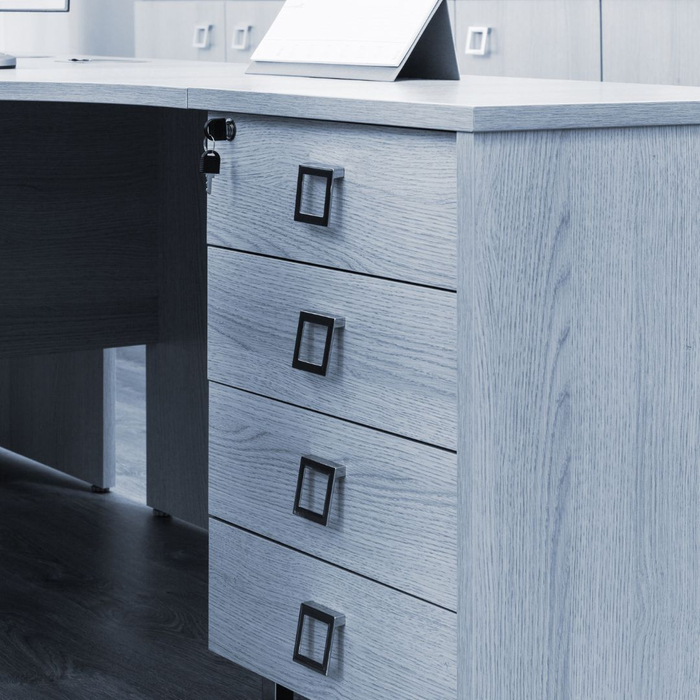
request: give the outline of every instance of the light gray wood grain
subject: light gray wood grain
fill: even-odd
[[[0,103],[0,191],[6,204],[0,211],[0,356],[96,349],[157,340],[157,285],[152,273],[157,257],[155,234],[156,222],[151,169],[156,167],[157,155],[149,145],[159,124],[157,111],[139,107],[56,104],[48,112],[45,105],[32,103]]]
[[[241,253],[209,248],[209,379],[450,449],[456,446],[456,294]],[[299,312],[307,310],[346,318],[346,327],[336,335],[329,370],[325,377],[292,368]]]
[[[456,167],[454,134],[269,118],[233,115],[239,128],[235,142],[220,145],[222,173],[216,180],[208,215],[208,240],[211,244],[452,289],[456,287]],[[331,221],[328,228],[293,221],[299,164],[317,163],[345,167],[345,175],[334,190]]]
[[[456,610],[456,543],[457,483],[455,454],[422,445],[212,383],[210,390],[210,514],[450,609]],[[327,528],[292,514],[300,459],[307,454],[341,463],[347,467],[347,478],[338,484]]]
[[[599,80],[601,67],[600,34],[600,0],[456,0],[456,45],[461,71],[468,74],[510,76],[514,77],[589,80]],[[483,56],[465,54],[469,26],[487,26],[491,28],[487,42],[487,53]]]
[[[11,451],[103,488],[113,487],[115,483],[115,350],[93,351],[0,359],[0,392],[4,397],[0,411],[0,444]]]
[[[114,58],[86,63],[65,62],[48,57],[44,58],[18,58],[17,69],[3,72],[0,76],[0,98],[4,101],[21,101],[61,103],[98,103],[118,105],[168,107],[186,109],[188,100],[187,83],[183,78],[188,69],[173,61],[157,65],[139,60]],[[191,76],[198,64],[192,61],[189,65]]]
[[[614,85],[599,82],[465,76],[459,81],[400,81],[391,85],[367,82],[257,76],[216,76],[216,68],[201,73],[200,83],[189,90],[188,105],[204,109],[300,118],[456,131],[492,131],[698,123],[700,95],[695,88],[666,86]]]
[[[700,681],[699,496],[700,361],[697,351],[700,308],[697,189],[700,184],[700,129],[685,128],[592,131],[460,136],[460,311],[460,523],[460,697],[493,700],[620,698],[651,700],[696,697]],[[483,175],[477,181],[468,176],[474,169]]]
[[[384,700],[395,697],[417,700],[453,700],[456,696],[456,615],[223,523],[212,519],[210,528],[210,649],[313,700]],[[325,677],[292,661],[295,634],[300,603],[311,600],[346,614],[347,622],[336,642],[329,676]]]
[[[158,142],[157,208],[159,257],[153,272],[158,281],[159,343],[147,346],[147,499],[150,506],[202,527],[207,525],[207,447],[208,401],[206,370],[206,196],[202,178],[198,171],[202,129],[207,115],[198,111],[180,112],[172,110],[163,113]]]
[[[595,82],[463,76],[461,81],[433,81],[407,80],[388,85],[368,82],[245,75],[245,65],[176,61],[67,64],[48,59],[22,59],[17,70],[0,72],[0,100],[140,104],[264,115],[452,131],[492,131],[700,123],[700,93],[697,88],[669,86],[623,85]]]
[[[577,590],[576,607],[591,606],[590,620],[576,619],[573,628],[579,638],[572,652],[590,655],[588,669],[576,668],[571,682],[580,698],[601,693],[603,687],[642,699],[692,697],[700,687],[700,435],[700,288],[698,281],[700,258],[696,244],[700,230],[697,192],[700,185],[700,128],[621,131],[583,135],[575,163],[576,172],[599,172],[579,194],[576,228],[598,233],[608,227],[611,236],[595,235],[576,240],[579,263],[572,271],[573,290],[572,307],[581,369],[572,424],[579,427],[572,447],[587,458],[588,474],[573,473],[572,486],[582,494],[571,528],[583,542],[599,542],[603,553],[582,547],[573,575],[588,576],[586,590]]]
[[[472,533],[471,485],[473,466],[470,442],[476,406],[472,393],[472,379],[476,340],[480,334],[475,324],[474,308],[475,280],[472,276],[478,263],[473,257],[477,253],[474,196],[475,188],[470,178],[474,164],[474,134],[456,134],[458,199],[457,222],[458,233],[457,324],[457,380],[458,414],[457,437],[458,470],[457,493],[458,500],[457,555],[457,659],[457,700],[470,700],[472,695],[476,639],[472,632],[475,593],[472,587],[471,555],[474,544]]]
[[[700,26],[700,5],[692,0],[607,0],[602,3],[602,26],[605,81],[683,85],[700,85],[700,45],[697,39]]]
[[[476,132],[598,128],[599,127],[700,124],[700,94],[688,87],[624,85],[595,82],[464,76],[460,82],[420,81],[398,82],[399,92],[390,86],[381,93],[375,92],[375,87],[384,83],[361,83],[361,91],[355,93],[344,87],[345,81],[314,80],[296,85],[286,82],[309,80],[302,78],[276,78],[269,76],[257,76],[258,81],[266,77],[270,83],[234,90],[232,82],[212,81],[209,87],[193,87],[188,92],[189,106],[203,109],[275,116],[454,131]]]

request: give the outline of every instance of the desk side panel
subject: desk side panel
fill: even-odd
[[[28,458],[49,466],[101,488],[110,488],[115,485],[115,405],[116,359],[114,350],[94,350],[72,353],[0,359],[0,438],[0,446]]]
[[[155,197],[152,182],[158,155],[151,146],[161,110],[111,105],[21,102],[0,103],[0,339],[0,445],[101,487],[114,485],[114,353],[102,349],[157,340],[157,281],[153,272],[157,259]]]
[[[208,527],[208,396],[206,352],[206,194],[198,167],[206,112],[172,110],[164,113],[159,127],[160,159],[157,177],[159,258],[157,268],[159,296],[159,343],[147,346],[147,417],[148,503],[154,508],[202,527]]]
[[[461,213],[459,242],[460,394],[460,698],[490,700],[625,698],[653,700],[695,697],[700,680],[700,477],[700,251],[699,247],[700,129],[696,126],[459,136]]]
[[[5,362],[0,361],[0,446],[9,450],[10,436],[10,418],[11,414],[10,399],[9,382],[11,374],[9,364]]]

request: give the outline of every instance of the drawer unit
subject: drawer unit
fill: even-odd
[[[223,2],[212,0],[137,0],[134,4],[135,30],[135,55],[140,58],[148,58],[217,61],[225,61],[226,55],[225,32],[225,6]]]
[[[212,515],[447,608],[456,610],[457,467],[455,454],[212,383],[210,390],[210,487],[209,508]],[[295,516],[297,486],[301,508],[313,506],[311,515],[300,509]],[[326,525],[315,516],[328,512]]]
[[[209,248],[209,340],[208,349],[209,379],[448,449],[456,450],[456,297],[454,293],[224,250]],[[340,329],[333,319],[344,319],[345,327]],[[325,376],[320,373],[320,366],[325,365]]]
[[[454,290],[456,286],[456,157],[455,134],[404,129],[235,115],[238,131],[235,142],[217,147],[222,157],[222,168],[209,201],[208,241],[214,245]],[[295,220],[299,174],[302,165],[327,166],[345,174],[334,181],[332,191],[327,198],[327,180],[318,175],[302,177],[301,213],[323,214],[327,200],[331,209],[327,226]]]
[[[229,62],[248,63],[255,50],[269,29],[280,10],[284,4],[283,0],[229,0],[226,4],[226,18],[227,36],[226,59]]]
[[[456,696],[456,614],[447,611],[213,519],[210,523],[210,649],[313,700],[386,700],[393,697],[405,700],[454,700]],[[298,655],[320,663],[330,631],[330,616],[337,616],[326,676],[321,668],[311,668],[294,659],[299,627]],[[304,615],[300,620],[301,605],[311,602]],[[314,620],[315,615],[325,620]]]
[[[461,73],[468,74],[519,77],[572,79],[600,81],[600,5],[599,0],[456,0],[456,47]]]

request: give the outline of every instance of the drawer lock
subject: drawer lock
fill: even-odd
[[[344,168],[312,164],[299,165],[294,221],[328,227],[330,220],[334,186],[337,180],[344,178],[345,172]],[[302,207],[304,203],[305,182],[307,178],[315,178],[325,179],[325,193],[323,205],[323,213],[318,215],[302,211]]]
[[[345,327],[345,319],[341,317],[326,316],[314,312],[300,311],[292,367],[296,369],[323,376],[327,375],[330,363],[334,336],[337,332]],[[311,340],[310,336],[314,327],[321,327],[325,329],[325,337],[321,362],[320,364],[307,360],[303,360],[301,356],[304,350],[305,338],[307,342]],[[309,335],[305,335],[308,329]]]
[[[324,526],[328,526],[336,482],[346,477],[346,468],[342,465],[312,456],[302,456],[300,464],[296,489],[293,514]],[[302,505],[302,500],[315,488],[312,483],[307,484],[307,473],[318,475],[325,480],[325,492],[322,499],[323,505],[321,512]]]
[[[328,676],[336,630],[344,626],[346,621],[344,615],[311,601],[301,604],[297,628],[294,650],[293,661],[324,675]],[[325,640],[323,644],[323,656],[321,661],[302,653],[302,646],[316,646],[316,629],[319,625],[324,626],[326,630]]]

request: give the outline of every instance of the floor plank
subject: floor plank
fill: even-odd
[[[173,520],[155,519],[147,507],[129,501],[116,493],[95,496],[84,483],[0,451],[0,671],[0,697],[15,700],[193,700],[260,700],[261,679],[207,651],[207,532]]]

